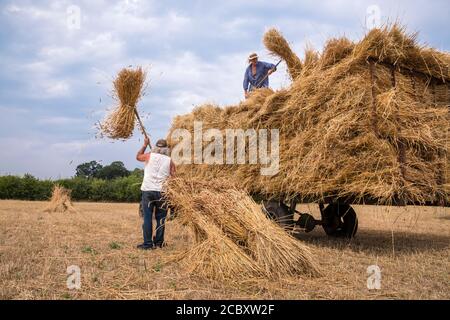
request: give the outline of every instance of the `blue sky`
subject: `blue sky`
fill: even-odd
[[[116,160],[123,161],[129,169],[141,166],[133,158],[142,141],[137,130],[133,138],[123,143],[96,138],[94,124],[103,118],[107,109],[115,105],[110,96],[112,79],[122,67],[141,65],[148,68],[148,90],[139,107],[145,118],[145,123],[153,139],[165,137],[174,115],[188,112],[196,105],[209,102],[225,105],[238,103],[242,98],[242,79],[248,54],[255,51],[266,61],[273,61],[261,43],[262,34],[269,27],[279,27],[300,57],[306,44],[321,49],[327,38],[344,35],[356,41],[366,33],[366,19],[374,14],[367,8],[377,4],[381,14],[381,22],[400,20],[411,31],[420,31],[420,41],[442,50],[450,51],[450,32],[448,26],[450,1],[345,1],[341,0],[309,1],[247,1],[160,1],[126,0],[116,1],[88,0],[84,1],[0,1],[0,175],[30,173],[41,178],[56,178],[73,176],[77,164],[94,159],[106,164]],[[271,86],[276,89],[290,84],[284,65],[271,78]],[[75,12],[67,9],[73,6],[80,9],[79,29],[72,23]]]

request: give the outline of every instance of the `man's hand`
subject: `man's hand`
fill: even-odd
[[[270,69],[268,72],[268,75],[270,75],[276,71],[275,67],[274,69]]]
[[[136,159],[139,161],[144,162],[149,160],[149,154],[145,154],[146,147],[150,145],[150,139],[147,137],[145,137],[143,146],[139,150],[136,156]]]
[[[150,145],[150,139],[147,137],[145,137],[144,140],[144,146],[146,146],[146,147]]]
[[[245,98],[247,99],[249,96],[249,95],[248,91],[244,91]]]

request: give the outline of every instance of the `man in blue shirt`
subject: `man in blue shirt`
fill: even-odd
[[[249,93],[250,92],[258,88],[265,88],[269,86],[269,75],[276,71],[276,66],[270,63],[258,61],[258,56],[256,53],[252,53],[248,59],[250,64],[247,68],[245,72],[243,84],[245,97],[247,98]]]

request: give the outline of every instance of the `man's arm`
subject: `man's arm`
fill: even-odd
[[[249,82],[248,73],[248,67],[245,72],[243,84],[244,92],[245,97],[247,97],[248,93]]]
[[[275,64],[269,63],[265,63],[265,67],[268,71],[267,70],[268,75],[270,75],[276,71],[277,71],[277,68]]]
[[[150,154],[145,154],[145,151],[147,147],[148,145],[149,147],[150,141],[147,137],[144,140],[144,144],[138,152],[136,156],[136,160],[141,161],[139,162],[144,162],[149,160],[150,156]]]

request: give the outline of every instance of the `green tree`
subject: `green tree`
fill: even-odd
[[[144,176],[144,171],[143,169],[135,168],[134,170],[130,172],[130,175],[134,177],[141,178],[145,177]]]
[[[119,161],[114,161],[116,162],[112,162],[109,166],[104,166],[101,170],[100,169],[96,175],[97,178],[107,180],[112,180],[117,178],[126,177],[130,175],[130,173],[125,167],[123,162]]]
[[[92,162],[88,162],[78,165],[76,169],[76,173],[75,175],[76,177],[87,178],[94,178],[103,167],[101,164],[96,161],[90,161]]]
[[[47,200],[50,198],[54,184],[58,184],[72,190],[72,198],[76,201],[101,201],[124,202],[139,202],[141,195],[140,187],[143,179],[135,175],[130,175],[126,177],[118,178],[111,180],[104,180],[95,178],[89,179],[76,177],[68,179],[62,179],[54,181],[48,180],[39,180],[30,175],[21,177],[17,176],[0,176],[0,199],[40,200]]]
[[[29,174],[25,174],[23,177],[11,176],[4,176],[0,177],[0,199],[11,199],[34,200],[46,200],[50,197],[53,186],[53,182],[49,180],[39,180]]]

